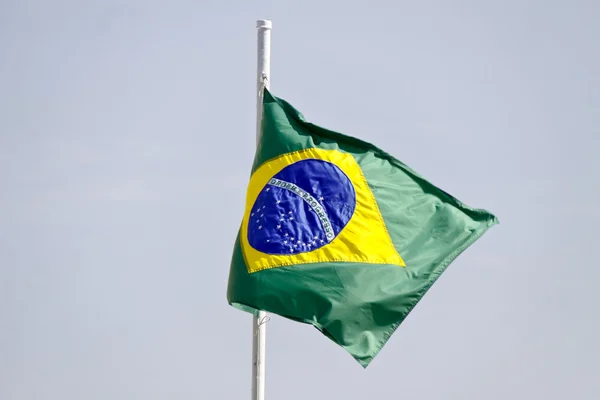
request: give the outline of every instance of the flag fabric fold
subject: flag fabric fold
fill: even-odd
[[[333,341],[345,349],[364,367],[368,366],[397,328],[453,260],[499,221],[494,215],[484,210],[471,208],[434,185],[400,161],[370,143],[308,123],[294,107],[264,90],[262,130],[248,186],[244,216],[234,246],[227,293],[228,303],[247,312],[262,310],[314,326]]]

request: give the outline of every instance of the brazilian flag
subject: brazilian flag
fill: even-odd
[[[363,367],[367,367],[404,319],[453,260],[498,221],[490,212],[469,207],[432,184],[400,161],[372,144],[309,123],[294,107],[264,90],[262,129],[246,197],[245,212],[233,251],[227,294],[229,304],[249,312],[261,310],[312,325],[351,354]]]

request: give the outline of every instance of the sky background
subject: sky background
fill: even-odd
[[[465,203],[494,212],[501,221],[450,266],[366,370],[312,327],[273,316],[267,326],[267,399],[457,399],[598,399],[600,391],[600,267],[599,263],[600,179],[600,4],[597,0],[469,1],[305,1],[0,0],[0,400],[126,400],[249,399],[251,371],[251,316],[228,306],[225,295],[232,247],[242,217],[255,137],[256,18],[273,19],[271,91],[294,104],[312,122],[377,144]]]

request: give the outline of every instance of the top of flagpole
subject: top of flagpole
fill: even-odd
[[[257,29],[265,29],[269,30],[272,29],[272,23],[270,20],[262,19],[261,20],[257,20],[256,25]]]

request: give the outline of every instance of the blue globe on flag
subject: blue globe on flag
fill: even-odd
[[[272,177],[259,194],[250,212],[248,224],[248,242],[256,250],[269,254],[294,254],[313,251],[331,242],[342,230],[350,220],[354,212],[356,204],[356,195],[352,182],[341,169],[332,163],[316,159],[306,159],[291,164]]]

